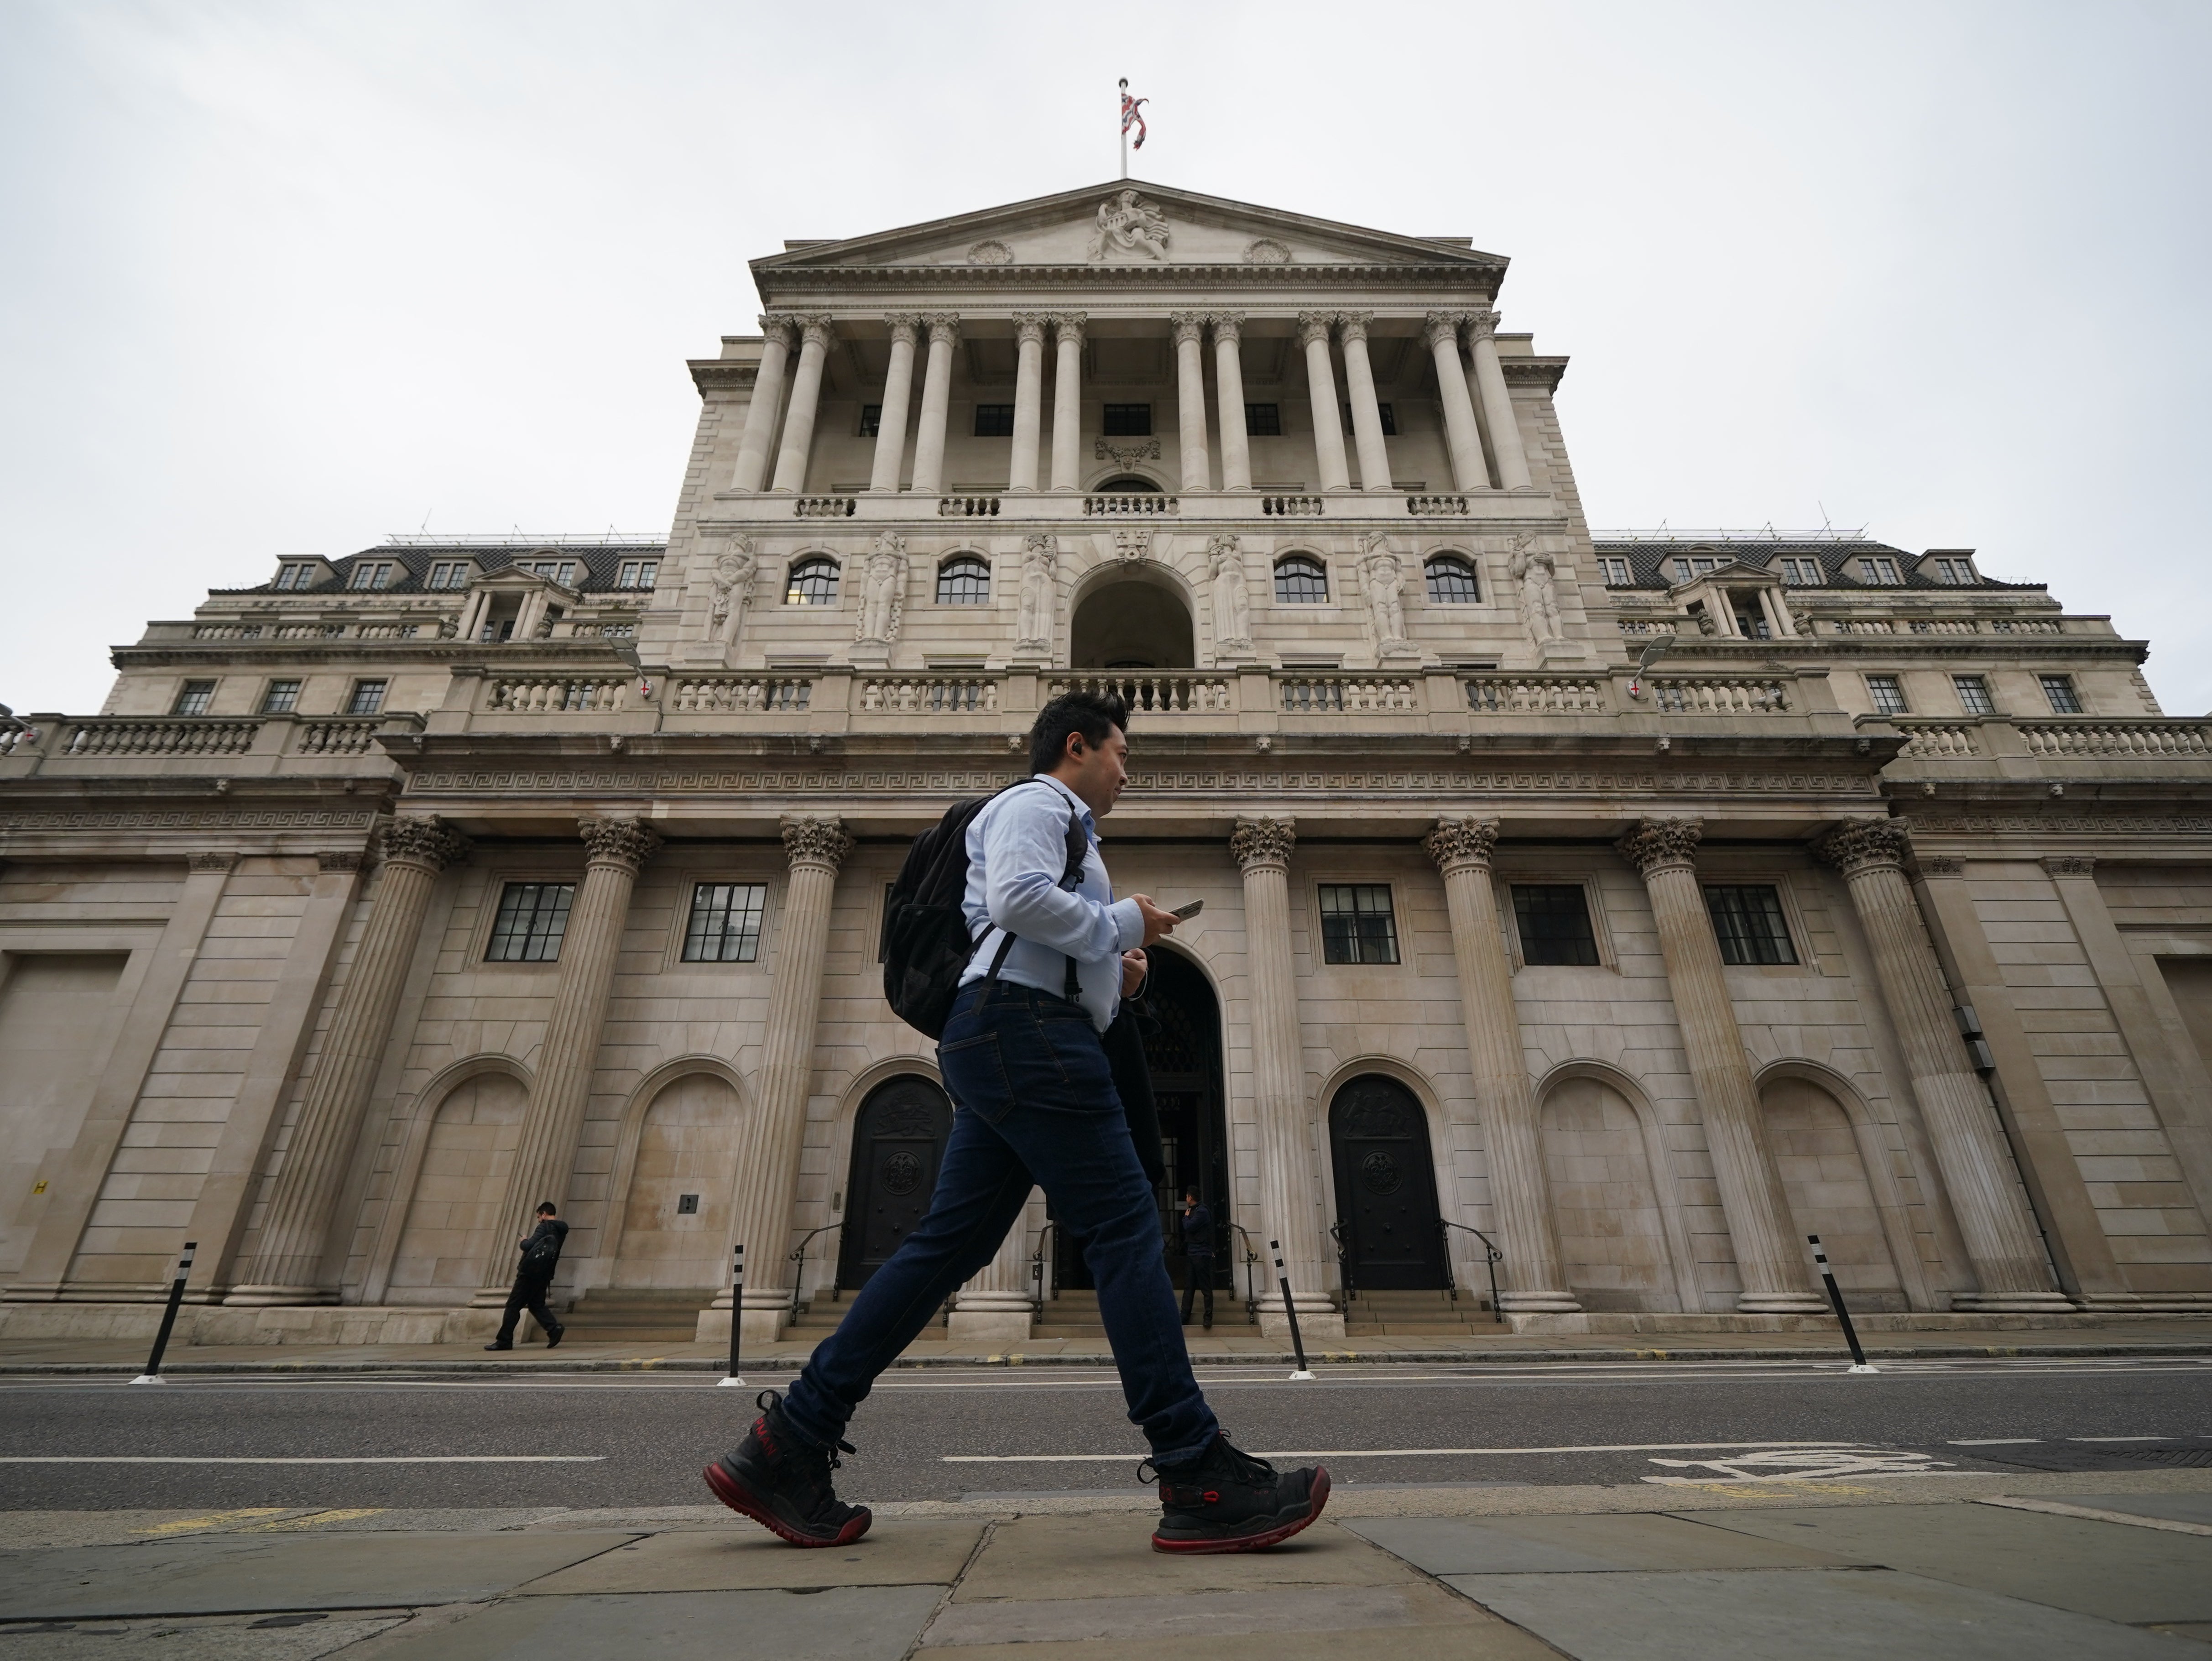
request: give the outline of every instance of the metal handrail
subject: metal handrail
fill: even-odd
[[[1036,1250],[1032,1257],[1031,1271],[1034,1290],[1032,1300],[1036,1320],[1042,1324],[1044,1315],[1044,1294],[1043,1278],[1047,1242],[1055,1228],[1055,1220],[1048,1219],[1039,1230]]]
[[[787,1255],[787,1259],[798,1266],[793,1279],[791,1309],[793,1317],[796,1318],[801,1309],[800,1296],[804,1275],[804,1262],[807,1247],[815,1236],[842,1227],[842,1220],[811,1230],[802,1238],[796,1249]],[[837,1273],[834,1269],[830,1290],[834,1299],[837,1291]]]
[[[1231,1220],[1226,1224],[1243,1238],[1248,1284],[1247,1295],[1245,1300],[1248,1324],[1257,1325],[1261,1299],[1257,1289],[1257,1267],[1261,1261],[1252,1245],[1251,1237],[1247,1230]]]
[[[1346,1305],[1356,1299],[1358,1295],[1352,1272],[1351,1259],[1347,1254],[1344,1224],[1340,1222],[1329,1226],[1328,1232],[1336,1244],[1336,1256],[1340,1269],[1340,1279]]]
[[[1495,1320],[1503,1324],[1503,1313],[1499,1300],[1496,1264],[1504,1260],[1502,1250],[1480,1230],[1439,1217],[1437,1223],[1441,1232],[1455,1227],[1475,1236],[1485,1245],[1491,1287],[1491,1305]],[[1443,1238],[1443,1267],[1454,1300],[1457,1300],[1457,1290],[1451,1271],[1448,1233]]]

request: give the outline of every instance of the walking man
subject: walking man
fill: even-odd
[[[1273,1546],[1318,1517],[1330,1488],[1325,1469],[1282,1471],[1231,1446],[1198,1388],[1182,1339],[1152,1192],[1141,1169],[1099,1037],[1146,974],[1142,948],[1171,934],[1176,918],[1141,893],[1115,902],[1095,831],[1126,784],[1127,707],[1118,697],[1072,692],[1048,702],[1030,730],[1031,779],[996,796],[969,824],[964,911],[975,945],[940,1041],[939,1066],[956,1110],[928,1214],[860,1292],[839,1328],[820,1344],[785,1398],[763,1390],[760,1415],[739,1447],[707,1467],[703,1476],[721,1501],[800,1547],[845,1545],[866,1532],[871,1512],[838,1501],[830,1476],[848,1422],[878,1375],[914,1339],[952,1292],[989,1262],[1040,1183],[1067,1234],[1082,1239],[1131,1418],[1149,1441],[1164,1513],[1152,1537],[1156,1550],[1236,1552]],[[1075,846],[1071,816],[1086,843],[1077,874],[1062,887]]]
[[[501,1324],[495,1341],[484,1348],[489,1351],[511,1351],[520,1312],[526,1308],[546,1334],[548,1349],[558,1346],[566,1330],[547,1306],[546,1295],[556,1269],[568,1226],[557,1219],[555,1204],[548,1200],[537,1208],[537,1224],[532,1233],[519,1243],[521,1255],[515,1281],[506,1305]]]
[[[1182,1323],[1187,1326],[1191,1320],[1194,1294],[1203,1294],[1203,1329],[1210,1331],[1213,1322],[1213,1224],[1209,1208],[1199,1203],[1195,1191],[1186,1190],[1181,1222],[1183,1250],[1187,1264],[1187,1281],[1182,1308]]]

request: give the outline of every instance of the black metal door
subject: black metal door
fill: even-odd
[[[1371,1076],[1354,1080],[1340,1090],[1329,1112],[1337,1202],[1346,1271],[1355,1289],[1441,1289],[1446,1286],[1438,1209],[1425,1116],[1412,1093],[1394,1080]]]
[[[857,1116],[840,1252],[839,1287],[857,1290],[893,1255],[927,1211],[951,1119],[951,1105],[940,1086],[927,1078],[908,1076],[887,1081],[867,1098]]]

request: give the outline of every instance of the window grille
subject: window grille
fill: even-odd
[[[1274,589],[1278,604],[1323,604],[1328,599],[1326,569],[1317,559],[1304,555],[1293,555],[1279,561],[1274,567]]]
[[[1632,580],[1630,563],[1624,557],[1601,557],[1599,561],[1603,580],[1607,586],[1620,587],[1629,585]]]
[[[1987,716],[1996,714],[1994,703],[1984,678],[1979,675],[1954,675],[1953,679],[1963,713],[1971,716]]]
[[[1426,592],[1431,603],[1469,605],[1480,603],[1480,586],[1474,569],[1464,559],[1452,555],[1433,557],[1425,563]]]
[[[1869,674],[1864,678],[1874,710],[1879,715],[1891,715],[1908,713],[1908,705],[1901,687],[1899,678],[1894,675]]]
[[[1893,558],[1885,557],[1863,557],[1859,562],[1863,580],[1872,586],[1899,586],[1904,582],[1897,562]]]
[[[872,438],[878,436],[880,429],[881,407],[880,404],[865,404],[860,406],[858,436]]]
[[[216,683],[211,680],[193,680],[184,683],[171,712],[175,715],[191,716],[204,715],[209,712]]]
[[[503,889],[486,954],[487,962],[550,962],[557,958],[574,891],[574,884],[507,883]]]
[[[1784,557],[1781,562],[1781,574],[1784,584],[1794,586],[1819,586],[1822,581],[1822,572],[1819,561],[1812,558]]]
[[[695,885],[682,956],[686,962],[754,962],[757,958],[766,891],[764,885],[701,884]]]
[[[1322,885],[1320,897],[1325,963],[1395,964],[1400,961],[1390,886],[1379,885]]]
[[[963,554],[947,560],[939,568],[936,593],[938,604],[950,605],[979,605],[989,603],[990,568],[987,561],[973,554]]]
[[[839,568],[835,561],[819,557],[800,561],[793,564],[789,574],[785,604],[797,605],[831,605],[837,602]]]
[[[973,431],[975,437],[1012,437],[1014,431],[1014,408],[1013,405],[979,404],[975,406]]]
[[[381,589],[390,586],[393,567],[391,562],[363,562],[354,568],[349,586],[354,590]]]
[[[440,562],[432,565],[428,587],[435,591],[456,590],[466,587],[470,582],[471,564],[467,562]]]
[[[260,707],[264,714],[283,714],[295,712],[301,684],[299,679],[276,679],[269,682]]]
[[[1103,434],[1106,436],[1149,436],[1152,435],[1152,408],[1149,403],[1123,404],[1109,403],[1103,406]]]
[[[2081,715],[2084,709],[2070,675],[2040,675],[2038,679],[2054,714],[2064,715]]]
[[[371,715],[381,713],[387,688],[387,681],[381,679],[356,681],[349,700],[346,713],[354,715]]]
[[[658,560],[623,561],[619,566],[617,587],[629,589],[653,589],[657,584]]]
[[[1798,962],[1776,888],[1771,885],[1708,885],[1705,892],[1723,964],[1733,965],[1793,964]]]
[[[281,567],[275,586],[280,591],[291,591],[304,590],[313,586],[316,569],[311,564],[287,564]]]
[[[1579,885],[1516,885],[1511,890],[1523,961],[1529,965],[1596,965],[1601,962],[1583,886]]]
[[[1672,562],[1675,582],[1687,581],[1694,575],[1710,573],[1717,569],[1720,560],[1716,557],[1675,557]]]
[[[1244,407],[1247,434],[1252,436],[1280,436],[1282,433],[1279,405],[1273,403],[1247,403]]]
[[[1948,585],[1962,586],[1973,584],[1976,580],[1970,561],[1962,558],[1938,557],[1932,562],[1933,572],[1936,581]]]

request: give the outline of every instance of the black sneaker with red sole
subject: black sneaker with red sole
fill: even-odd
[[[1325,1468],[1315,1467],[1279,1473],[1267,1462],[1235,1450],[1224,1434],[1218,1434],[1198,1462],[1158,1471],[1158,1490],[1164,1513],[1152,1539],[1155,1551],[1194,1555],[1255,1551],[1279,1544],[1310,1526],[1322,1513],[1332,1485]]]
[[[847,1505],[836,1500],[830,1472],[840,1465],[835,1451],[811,1445],[791,1430],[775,1391],[763,1390],[756,1400],[761,1413],[738,1448],[706,1466],[702,1474],[708,1485],[721,1502],[798,1547],[814,1548],[848,1545],[866,1533],[873,1518],[868,1508]]]

